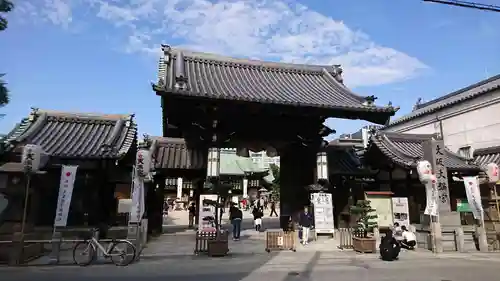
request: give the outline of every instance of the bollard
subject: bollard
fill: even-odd
[[[462,227],[457,227],[455,230],[455,236],[456,250],[459,252],[465,252],[465,235],[463,230]]]
[[[10,250],[9,251],[9,259],[8,264],[12,266],[20,265],[24,262],[23,258],[24,246],[24,234],[20,232],[14,232],[12,236],[12,246]]]
[[[479,250],[482,252],[488,252],[488,246],[486,233],[485,228],[481,225],[477,225],[476,230],[476,237],[478,238],[479,246]]]
[[[61,232],[54,232],[52,236],[51,245],[51,251],[49,255],[49,264],[58,264],[60,260],[60,251],[62,240],[62,236]]]
[[[378,251],[378,246],[380,245],[381,241],[381,239],[379,229],[378,227],[375,227],[373,230],[375,240],[376,240],[375,246],[374,253],[377,253]]]
[[[415,226],[410,224],[408,227],[408,230],[413,233],[417,236],[417,231]],[[417,241],[415,242],[417,242],[414,247],[414,249],[417,249],[418,247],[418,238]]]

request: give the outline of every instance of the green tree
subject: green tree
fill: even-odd
[[[272,174],[274,178],[274,179],[271,186],[272,188],[272,196],[277,199],[279,200],[280,192],[280,167],[274,164],[270,164],[270,171]]]
[[[1,31],[5,30],[8,26],[8,22],[6,18],[4,16],[5,13],[11,12],[14,7],[13,3],[11,1],[7,0],[0,0],[0,31]],[[5,75],[4,74],[0,74],[0,106],[3,106],[9,103],[9,92],[6,86],[8,84],[1,78]]]
[[[358,217],[357,222],[357,230],[364,231],[364,237],[366,237],[368,232],[372,232],[375,227],[377,227],[377,216],[374,209],[372,208],[369,200],[358,200],[356,205],[350,207],[350,213]]]

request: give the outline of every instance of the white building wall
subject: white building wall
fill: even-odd
[[[453,151],[458,152],[459,148],[471,146],[471,156],[474,149],[483,148],[500,145],[500,89],[479,97],[450,107],[431,114],[419,117],[406,122],[395,125],[384,130],[405,133],[421,134],[440,133],[442,125],[443,138],[447,147]]]

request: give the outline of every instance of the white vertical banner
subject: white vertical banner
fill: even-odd
[[[477,219],[483,221],[484,217],[483,216],[483,209],[481,200],[481,196],[477,177],[463,177],[463,181],[465,186],[466,196],[471,210],[475,219]]]
[[[248,196],[248,180],[249,179],[245,178],[243,180],[243,198],[247,198]]]
[[[437,189],[436,182],[435,180],[430,180],[432,181],[428,181],[425,185],[426,193],[426,207],[424,213],[426,215],[434,216],[438,216],[438,206],[439,194]]]
[[[56,212],[54,222],[54,226],[59,227],[63,227],[67,225],[67,221],[69,210],[71,203],[72,194],[76,177],[77,170],[78,166],[69,166],[63,165],[62,168],[61,174],[59,191]]]
[[[177,197],[175,198],[180,199],[182,198],[182,191],[183,183],[183,179],[184,178],[180,177],[178,178],[177,179]]]
[[[134,222],[139,223],[141,220],[144,213],[144,179],[139,177],[136,175],[133,179],[132,203],[132,207],[130,211],[129,223],[130,222]]]

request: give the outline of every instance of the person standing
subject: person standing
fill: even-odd
[[[278,216],[278,215],[276,211],[276,203],[273,199],[270,203],[270,207],[271,211],[270,213],[270,217],[274,216],[272,215],[275,214],[277,218]]]
[[[233,205],[230,209],[229,214],[230,220],[233,227],[233,240],[237,242],[240,238],[241,230],[241,226],[243,215],[242,211],[237,207]]]
[[[196,210],[195,203],[193,202],[188,209],[189,215],[189,228],[193,228],[194,224],[194,219],[196,214]]]
[[[310,229],[312,225],[312,217],[310,213],[308,211],[308,207],[305,207],[303,212],[300,215],[299,223],[302,229],[302,243],[303,245],[307,245],[309,240],[309,237]]]

